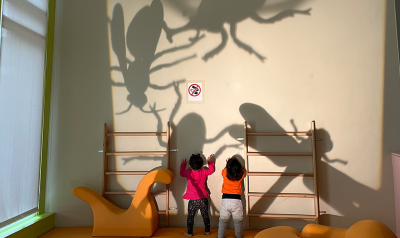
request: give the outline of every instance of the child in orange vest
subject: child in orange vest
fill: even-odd
[[[222,171],[223,180],[222,191],[223,192],[220,213],[218,234],[218,238],[224,238],[226,231],[228,222],[231,214],[234,222],[235,234],[236,238],[243,238],[243,227],[242,223],[243,217],[243,207],[241,198],[242,190],[242,181],[246,175],[246,170],[241,164],[235,156],[228,158],[226,166]]]

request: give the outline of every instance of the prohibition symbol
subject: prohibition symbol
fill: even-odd
[[[195,97],[199,96],[201,93],[201,87],[197,84],[191,84],[188,89],[188,92],[190,96]]]

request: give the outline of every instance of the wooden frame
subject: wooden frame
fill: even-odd
[[[248,132],[247,122],[245,120],[244,125],[244,133],[245,131],[244,140],[245,166],[247,171],[245,182],[246,212],[247,228],[250,228],[250,217],[256,217],[282,219],[296,218],[299,219],[315,220],[315,223],[318,223],[319,213],[319,204],[317,184],[317,167],[315,137],[315,121],[311,121],[311,132],[285,132],[281,133],[259,132]],[[283,197],[306,198],[314,198],[314,209],[315,213],[314,215],[280,214],[260,214],[250,213],[250,204],[249,197]],[[313,194],[287,193],[265,193],[249,192],[249,176],[281,176],[304,177],[313,177],[313,185],[314,189]],[[313,173],[289,173],[267,172],[249,172],[249,156],[305,156],[312,157],[312,161]],[[311,137],[311,144],[312,152],[300,152],[296,153],[292,152],[248,152],[248,136],[306,136]]]
[[[170,170],[170,126],[168,121],[167,126],[167,132],[109,132],[107,123],[104,124],[103,151],[103,175],[102,196],[107,199],[107,195],[134,195],[136,191],[120,191],[114,192],[108,191],[107,184],[107,177],[115,175],[145,175],[150,171],[109,171],[108,165],[109,163],[108,156],[133,155],[166,155],[167,159],[167,163],[166,168]],[[117,151],[111,152],[108,149],[109,137],[116,137],[119,136],[166,136],[166,151],[140,151],[118,152]],[[166,185],[166,192],[155,192],[151,194],[156,195],[166,195],[166,211],[158,211],[159,215],[166,215],[166,226],[170,225],[169,224],[169,185]]]
[[[244,125],[244,130],[245,134],[244,139],[244,144],[245,162],[245,166],[247,173],[246,177],[245,178],[245,187],[246,207],[245,205],[246,211],[246,216],[247,228],[251,227],[250,226],[250,219],[249,212],[250,208],[249,193],[249,171],[248,166],[248,136],[247,127],[247,123],[245,120]]]

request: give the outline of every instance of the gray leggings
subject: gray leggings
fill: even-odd
[[[243,208],[242,201],[239,199],[228,199],[224,198],[222,200],[220,214],[218,233],[218,238],[224,238],[226,233],[228,223],[230,216],[232,216],[234,223],[235,233],[235,237],[238,238],[242,238],[243,236],[243,227],[242,223],[243,219]]]

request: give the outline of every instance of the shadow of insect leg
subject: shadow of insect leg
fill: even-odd
[[[257,52],[250,46],[244,43],[237,38],[236,33],[236,24],[231,24],[230,27],[230,33],[233,40],[237,45],[239,47],[243,49],[251,54],[254,54],[263,62],[265,58],[266,59],[265,57],[261,55]]]
[[[221,34],[222,40],[221,44],[211,51],[206,54],[205,55],[203,58],[204,61],[206,61],[210,58],[211,58],[215,55],[221,52],[224,47],[226,46],[228,38],[228,35],[225,29],[223,28],[221,28]]]
[[[194,38],[190,38],[191,43],[184,45],[176,47],[171,48],[160,52],[155,55],[153,61],[157,59],[165,54],[174,52],[180,50],[188,48],[192,46],[196,43],[201,39],[204,38],[204,35],[200,35],[202,36],[197,36]]]
[[[282,20],[288,17],[293,17],[295,13],[296,14],[310,15],[311,8],[308,9],[303,11],[301,10],[293,10],[291,9],[285,10],[270,18],[266,19],[264,19],[257,14],[256,13],[251,16],[252,17],[250,18],[259,23],[274,23],[278,21]]]
[[[183,79],[181,80],[175,81],[171,83],[164,86],[155,85],[153,84],[149,84],[149,87],[156,90],[163,90],[176,85],[176,83],[180,83],[185,81],[185,79]]]
[[[196,57],[196,54],[194,54],[194,55],[186,57],[171,63],[163,64],[156,66],[153,68],[149,70],[149,72],[150,74],[163,68],[170,67],[180,63],[181,62],[191,59]]]
[[[187,30],[194,29],[196,29],[195,28],[191,22],[190,22],[184,26],[179,28],[172,29],[168,27],[165,21],[164,20],[163,27],[163,28],[166,34],[168,40],[171,44],[173,41],[172,37],[174,36],[174,35]]]

